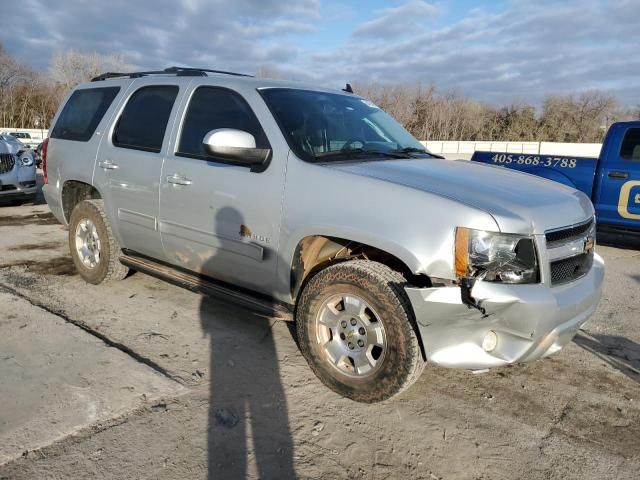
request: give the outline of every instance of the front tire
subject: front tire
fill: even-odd
[[[403,287],[406,282],[401,274],[380,263],[362,260],[356,260],[333,265],[317,273],[307,284],[301,294],[296,312],[296,325],[300,347],[312,370],[326,386],[343,396],[359,402],[372,403],[386,400],[400,393],[414,383],[423,371],[425,363],[423,359],[412,309]]]
[[[69,223],[69,247],[74,264],[80,275],[87,283],[98,284],[112,280],[121,280],[127,276],[129,269],[120,263],[121,249],[114,235],[104,210],[104,200],[84,200],[77,204],[71,215]]]

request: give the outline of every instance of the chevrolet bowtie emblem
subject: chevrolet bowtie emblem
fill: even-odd
[[[591,253],[594,249],[595,243],[593,238],[592,237],[588,237],[585,241],[584,247],[584,251],[587,253]]]

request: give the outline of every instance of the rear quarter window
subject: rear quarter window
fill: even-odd
[[[100,88],[96,88],[77,90],[72,94],[63,109],[51,133],[51,138],[86,142],[91,138],[101,120],[120,90],[120,87],[104,87]]]

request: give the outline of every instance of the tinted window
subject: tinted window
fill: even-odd
[[[106,87],[99,88],[76,90],[71,96],[64,107],[52,131],[51,136],[53,138],[78,141],[88,141],[92,136],[107,110],[120,90],[120,87]]]
[[[185,154],[205,158],[209,157],[203,147],[202,140],[209,131],[222,128],[229,128],[241,130],[252,134],[255,138],[257,148],[269,148],[268,141],[257,119],[247,103],[239,94],[223,88],[207,87],[200,87],[194,93],[191,99],[183,125],[178,151],[179,154]]]
[[[640,128],[629,128],[626,133],[623,140],[620,153],[621,158],[628,160],[636,161],[640,161]]]
[[[120,147],[156,152],[160,152],[171,111],[179,88],[175,86],[151,86],[139,89],[131,96],[119,120],[113,135],[113,144]]]

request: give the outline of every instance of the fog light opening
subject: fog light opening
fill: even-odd
[[[482,348],[487,352],[492,352],[497,347],[498,339],[496,332],[491,330],[485,335],[482,344]]]

